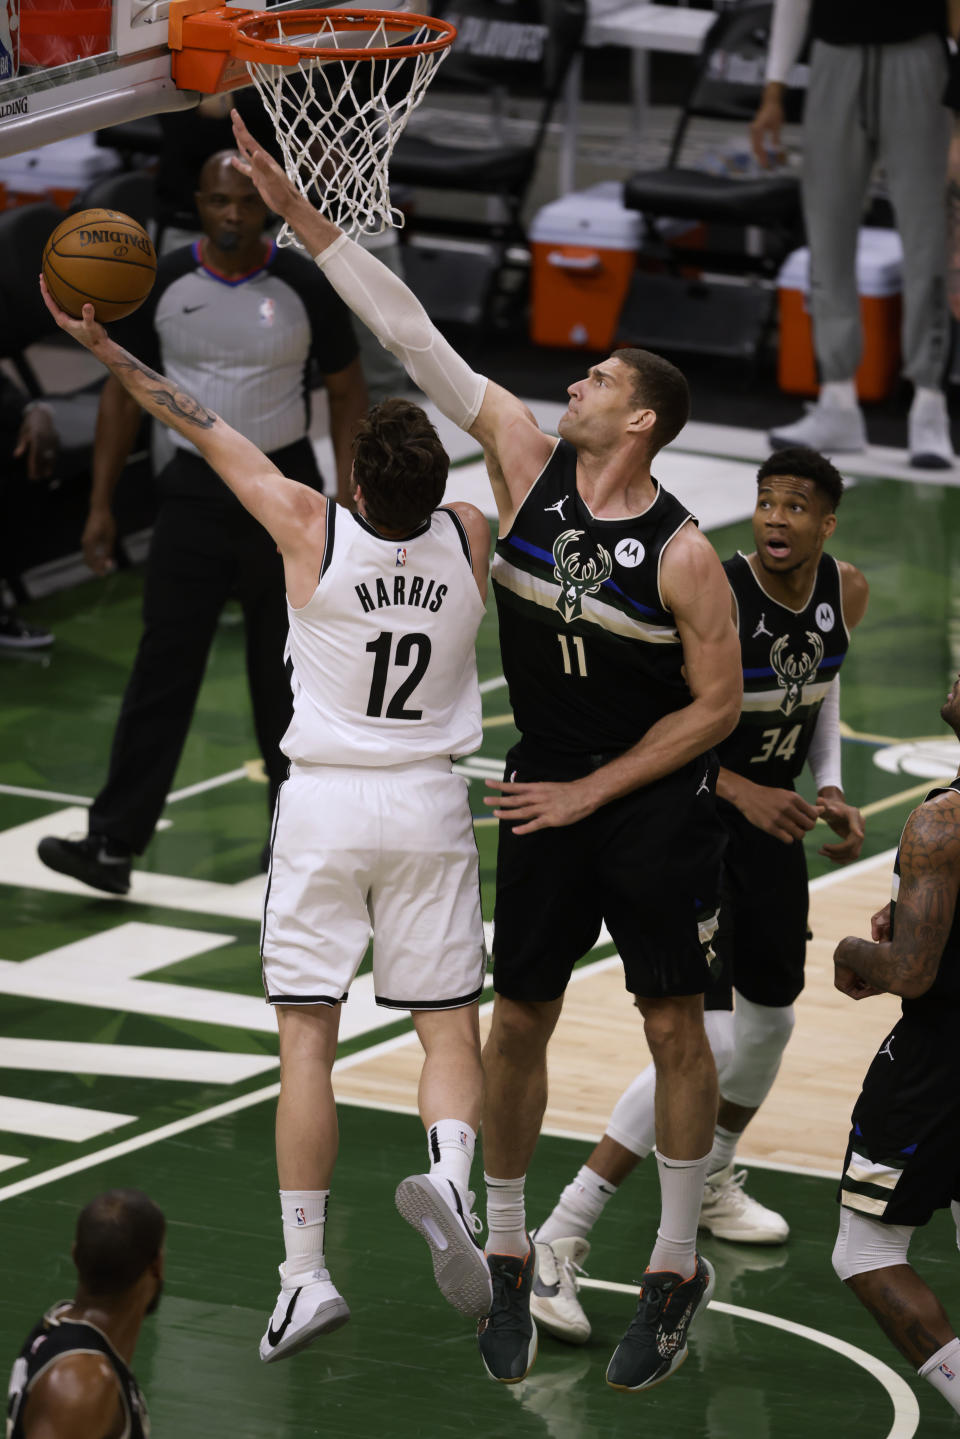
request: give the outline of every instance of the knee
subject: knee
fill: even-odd
[[[737,991],[735,1000],[734,1019],[735,1046],[757,1045],[782,1051],[786,1046],[795,1027],[795,1011],[793,1005],[781,1006],[761,1005],[747,999]]]
[[[658,1070],[666,1067],[689,1068],[701,1051],[709,1052],[700,1012],[671,1004],[642,1009],[645,1037]]]
[[[502,1059],[525,1068],[534,1068],[540,1063],[560,1010],[554,1011],[554,1006],[532,1002],[506,1000],[497,995],[490,1034],[484,1049],[484,1060]]]
[[[882,1223],[858,1212],[842,1208],[837,1238],[832,1255],[832,1266],[838,1278],[845,1283],[861,1298],[872,1289],[877,1271],[908,1264],[908,1251],[914,1227]]]

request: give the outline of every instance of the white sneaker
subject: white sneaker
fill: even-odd
[[[330,1279],[327,1268],[314,1271],[308,1282],[299,1287],[282,1288],[266,1331],[260,1342],[259,1350],[261,1361],[269,1363],[296,1353],[322,1334],[331,1332],[345,1324],[350,1319],[350,1310]]]
[[[908,416],[908,438],[909,460],[911,467],[932,470],[952,468],[955,462],[945,395],[941,392],[926,391],[915,396]]]
[[[399,1213],[426,1241],[431,1251],[435,1279],[444,1298],[461,1313],[479,1319],[489,1314],[493,1300],[491,1277],[482,1246],[476,1236],[482,1229],[481,1220],[471,1211],[475,1195],[461,1193],[451,1181],[421,1174],[406,1178],[396,1187],[395,1200]]]
[[[745,1169],[734,1172],[732,1163],[707,1178],[705,1183],[699,1225],[718,1238],[742,1243],[774,1245],[784,1243],[789,1235],[789,1226],[782,1216],[765,1207],[745,1193],[743,1186],[747,1176]]]
[[[530,1310],[538,1325],[555,1337],[571,1344],[585,1344],[590,1337],[591,1325],[578,1299],[575,1271],[581,1268],[590,1251],[590,1242],[581,1236],[556,1239],[550,1242],[538,1241],[533,1233],[537,1262],[537,1270],[531,1293]]]
[[[862,451],[866,445],[866,433],[863,415],[859,407],[828,407],[817,403],[808,405],[807,412],[800,420],[772,431],[769,436],[769,443],[776,449],[798,446],[812,449],[821,453],[850,452]]]

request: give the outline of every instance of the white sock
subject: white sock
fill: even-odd
[[[661,1191],[661,1218],[656,1241],[648,1266],[654,1272],[666,1271],[688,1277],[694,1272],[696,1260],[696,1237],[709,1155],[695,1160],[668,1159],[656,1151]]]
[[[854,379],[840,381],[826,382],[821,385],[818,398],[818,404],[825,408],[836,409],[856,409],[858,404]]]
[[[486,1253],[513,1255],[519,1257],[525,1256],[529,1249],[525,1218],[524,1190],[525,1176],[513,1179],[496,1179],[484,1173],[487,1195],[487,1215],[488,1237],[486,1247]]]
[[[915,388],[912,405],[918,407],[945,408],[945,396],[942,390],[930,387],[919,387]]]
[[[918,1371],[919,1376],[925,1379],[940,1392],[954,1411],[960,1413],[960,1339],[955,1337],[932,1356]]]
[[[708,1158],[708,1165],[707,1174],[712,1175],[731,1164],[734,1158],[739,1140],[741,1136],[739,1132],[735,1132],[725,1129],[718,1124],[715,1128],[713,1147]]]
[[[443,1119],[430,1126],[428,1133],[428,1149],[430,1160],[430,1175],[437,1178],[450,1180],[461,1192],[466,1193],[469,1188],[470,1171],[475,1151],[476,1133],[470,1126],[461,1121],[453,1119]]]
[[[325,1189],[310,1191],[280,1191],[282,1221],[286,1258],[281,1270],[284,1287],[294,1287],[325,1266],[324,1245],[325,1225],[330,1191]]]
[[[537,1239],[549,1242],[561,1238],[575,1236],[587,1236],[606,1205],[616,1192],[618,1188],[586,1166],[582,1166],[575,1178],[565,1187],[555,1208],[548,1218],[537,1230]]]

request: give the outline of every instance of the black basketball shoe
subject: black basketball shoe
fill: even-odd
[[[73,840],[49,836],[40,840],[37,850],[39,858],[48,868],[76,879],[98,890],[117,895],[126,895],[130,888],[132,855],[129,847],[92,832],[83,839]]]
[[[670,1272],[645,1273],[636,1313],[626,1333],[611,1358],[606,1373],[607,1383],[615,1389],[634,1392],[652,1387],[670,1377],[686,1359],[688,1330],[698,1310],[709,1302],[715,1283],[713,1268],[698,1255],[696,1269],[689,1278]]]
[[[530,1239],[525,1258],[506,1255],[487,1254],[487,1259],[492,1283],[493,1297],[490,1313],[479,1322],[478,1342],[484,1365],[491,1378],[503,1383],[514,1384],[525,1378],[537,1355],[537,1330],[530,1313],[530,1298],[535,1270],[535,1247]]]

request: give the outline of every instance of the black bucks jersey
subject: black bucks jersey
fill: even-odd
[[[762,785],[789,788],[803,768],[821,704],[831,683],[836,679],[850,642],[843,616],[839,567],[831,555],[822,554],[811,595],[804,609],[796,611],[770,598],[744,555],[739,554],[723,563],[735,599],[741,648],[744,692],[740,720],[733,732],[716,747],[721,765]]]
[[[562,439],[519,509],[509,533],[497,542],[492,574],[499,619],[502,660],[517,729],[535,748],[567,755],[620,752],[634,745],[659,718],[690,703],[690,694],[682,674],[683,652],[674,619],[660,597],[659,576],[662,551],[692,515],[658,484],[654,502],[638,517],[596,519],[576,491],[576,450]]]
[[[945,1001],[952,1006],[960,1002],[960,902],[955,908],[950,929],[935,979],[925,994],[915,999],[906,999],[901,1003],[904,1014],[929,1007],[931,1000],[936,1007]],[[895,917],[900,885],[900,844],[894,862],[891,896],[891,937],[894,931]],[[951,790],[960,795],[960,777],[949,785],[935,787],[925,796],[924,803]]]
[[[9,1385],[6,1433],[7,1439],[24,1439],[23,1410],[32,1387],[50,1365],[67,1356],[89,1353],[104,1356],[116,1375],[120,1402],[125,1418],[121,1439],[150,1439],[150,1424],[144,1399],[132,1373],[101,1330],[86,1321],[75,1321],[59,1317],[70,1307],[68,1303],[61,1303],[50,1309],[28,1336],[13,1366]]]

